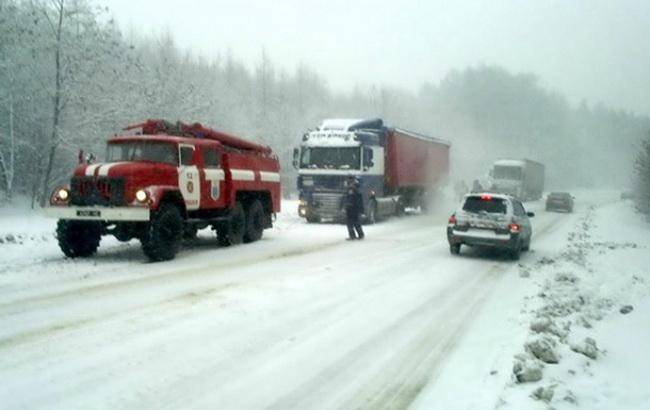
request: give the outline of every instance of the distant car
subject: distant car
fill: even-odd
[[[530,249],[532,234],[532,228],[529,218],[535,215],[531,212],[526,212],[522,203],[518,200],[508,195],[491,193],[479,193],[475,194],[469,194],[464,197],[460,208],[449,219],[447,230],[447,235],[451,253],[456,255],[460,253],[461,245],[497,248],[507,251],[514,260],[519,259],[521,251],[526,251]]]
[[[560,210],[568,212],[573,212],[574,203],[574,199],[572,195],[566,192],[552,192],[547,196],[546,205],[546,211],[555,211]]]

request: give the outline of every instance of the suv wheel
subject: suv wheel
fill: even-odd
[[[519,260],[522,249],[522,244],[520,243],[518,243],[514,249],[511,249],[509,253],[512,260]]]
[[[458,255],[460,254],[461,244],[453,244],[451,245],[450,246],[450,253],[454,255]]]
[[[253,200],[248,207],[246,211],[246,216],[245,233],[243,238],[246,243],[257,241],[262,238],[265,222],[264,210],[262,204],[259,200]]]
[[[79,257],[87,257],[93,255],[97,251],[101,238],[101,227],[100,223],[92,221],[59,220],[57,224],[56,234],[60,248],[65,255],[72,258]]]
[[[178,207],[169,203],[162,205],[154,214],[146,232],[141,240],[143,252],[152,261],[163,261],[173,259],[180,248],[181,243],[184,231],[183,220],[181,213]]]

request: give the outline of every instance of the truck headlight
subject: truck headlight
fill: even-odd
[[[66,201],[69,197],[69,192],[66,188],[62,188],[58,190],[56,194],[58,200],[59,199],[61,201]]]
[[[148,195],[143,189],[139,190],[135,193],[135,197],[137,201],[142,203],[146,202],[148,198]]]

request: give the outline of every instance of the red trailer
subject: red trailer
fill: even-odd
[[[405,190],[417,190],[426,191],[439,185],[448,174],[449,168],[449,156],[450,144],[446,141],[395,128],[389,130],[386,139],[386,185],[391,191],[398,192]]]

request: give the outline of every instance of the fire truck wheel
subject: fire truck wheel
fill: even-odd
[[[246,212],[246,229],[244,237],[244,241],[247,243],[253,242],[258,240],[262,237],[265,223],[264,222],[265,216],[263,206],[259,200],[253,200],[249,205]]]
[[[217,228],[218,241],[221,246],[230,246],[242,243],[244,237],[246,225],[246,216],[243,207],[239,201],[238,201],[230,212],[230,220],[225,224]]]
[[[198,228],[194,225],[185,225],[183,232],[183,239],[187,240],[191,240],[196,239],[198,232]]]
[[[57,224],[57,230],[56,230],[59,246],[65,255],[72,258],[79,257],[87,257],[93,255],[96,251],[99,245],[101,238],[101,226],[98,222],[88,221],[59,220]]]
[[[173,259],[180,248],[183,232],[183,220],[179,208],[172,204],[163,204],[153,216],[146,233],[142,239],[142,249],[146,256],[152,261],[163,261]]]

